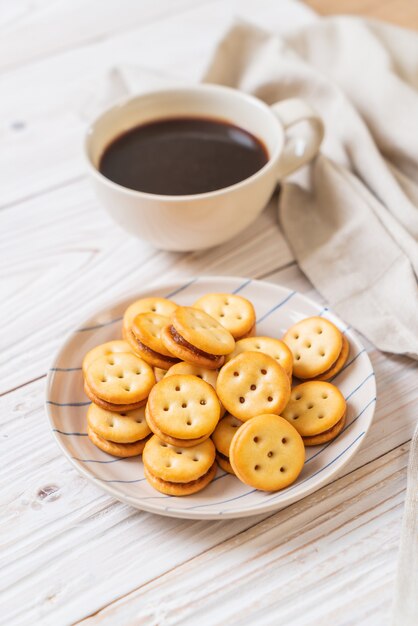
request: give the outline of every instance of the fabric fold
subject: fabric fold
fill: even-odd
[[[270,104],[283,98],[298,97],[306,99],[320,114],[325,124],[326,134],[320,155],[309,168],[309,175],[296,174],[284,182],[279,200],[280,218],[284,232],[300,266],[314,285],[344,319],[360,331],[380,349],[418,358],[418,293],[416,281],[418,273],[418,211],[416,183],[410,178],[411,162],[418,169],[413,138],[418,135],[418,116],[413,114],[413,106],[418,112],[418,92],[395,72],[396,63],[391,61],[391,51],[383,46],[377,23],[371,28],[365,23],[353,18],[333,18],[318,21],[285,40],[242,21],[234,25],[217,48],[203,80],[231,86],[253,94]],[[414,37],[413,48],[418,50],[418,37]],[[371,131],[365,122],[372,119]],[[401,117],[397,134],[397,116]]]

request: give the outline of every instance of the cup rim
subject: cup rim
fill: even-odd
[[[283,148],[283,143],[279,141],[273,153],[269,157],[265,165],[252,175],[232,185],[207,192],[197,194],[171,195],[157,194],[131,189],[113,181],[100,172],[93,162],[90,155],[89,146],[97,124],[106,116],[114,111],[121,110],[132,102],[153,95],[168,95],[175,92],[207,91],[232,94],[239,99],[245,100],[251,104],[256,106],[264,113],[269,115],[283,138],[283,128],[279,120],[274,114],[270,107],[260,99],[231,87],[213,84],[200,84],[193,86],[169,87],[162,89],[151,90],[141,94],[128,95],[102,111],[91,121],[85,133],[84,146],[84,154],[88,169],[99,180],[115,190],[135,198],[168,202],[185,202],[189,201],[215,198],[229,192],[252,183],[261,177],[274,167]],[[219,119],[223,119],[220,114]],[[164,119],[156,117],[155,119]]]

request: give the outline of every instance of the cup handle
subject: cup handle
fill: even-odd
[[[272,111],[277,117],[283,126],[285,133],[285,142],[283,150],[278,163],[279,170],[278,175],[279,179],[286,177],[302,166],[306,164],[318,153],[324,134],[324,126],[322,120],[308,103],[301,99],[295,98],[291,98],[279,102],[271,106]],[[310,131],[297,135],[288,136],[287,130],[301,122],[308,122]]]

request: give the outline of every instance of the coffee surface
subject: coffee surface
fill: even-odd
[[[105,150],[100,160],[99,169],[102,174],[114,182],[128,188],[153,194],[170,195],[188,195],[204,193],[227,187],[246,179],[264,166],[268,160],[268,153],[262,142],[250,133],[236,126],[216,119],[196,118],[171,118],[157,121],[139,126],[116,138]]]

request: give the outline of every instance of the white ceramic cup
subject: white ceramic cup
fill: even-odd
[[[214,85],[199,85],[194,87],[166,89],[132,97],[102,113],[88,128],[85,146],[89,172],[98,198],[114,219],[130,233],[149,241],[160,249],[180,251],[203,249],[222,243],[246,228],[264,208],[272,194],[278,181],[310,161],[318,152],[324,133],[322,121],[307,103],[299,99],[288,99],[269,106],[259,99],[230,88]],[[152,194],[129,189],[113,182],[99,172],[100,158],[107,146],[118,136],[134,127],[154,120],[184,116],[207,117],[227,121],[248,131],[261,140],[267,148],[269,159],[261,169],[251,176],[231,186],[210,192],[192,195],[173,196]],[[296,129],[287,130],[304,121],[305,133],[294,134]]]

